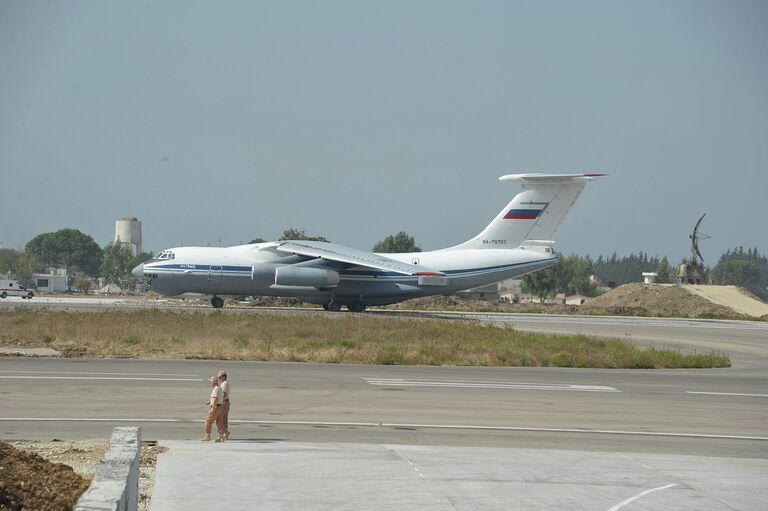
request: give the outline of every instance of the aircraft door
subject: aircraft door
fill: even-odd
[[[208,283],[210,288],[215,289],[222,287],[222,280],[223,272],[222,266],[215,266],[211,265],[209,270],[208,279]]]

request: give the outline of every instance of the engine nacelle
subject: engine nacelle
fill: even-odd
[[[252,265],[251,280],[259,282],[274,282],[277,265],[268,263],[261,264]]]
[[[338,284],[340,280],[339,274],[336,271],[316,268],[297,267],[292,265],[283,265],[276,268],[274,274],[274,282],[276,285],[310,287],[323,287],[334,286]]]

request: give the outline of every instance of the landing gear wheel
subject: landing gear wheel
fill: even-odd
[[[331,300],[323,307],[327,310],[334,312],[339,312],[341,309],[341,304],[333,300]]]
[[[211,305],[215,308],[219,308],[223,307],[224,303],[223,299],[217,296],[215,296],[211,298]]]
[[[361,313],[365,311],[366,307],[364,303],[359,301],[357,301],[347,305],[347,307],[350,312],[357,313]]]
[[[7,297],[7,293],[5,292],[6,291],[2,292],[2,294],[0,294],[0,298],[5,299]]]
[[[326,303],[322,304],[322,308],[326,311],[330,310],[329,309],[328,305],[329,304]]]

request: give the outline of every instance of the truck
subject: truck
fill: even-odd
[[[677,280],[678,284],[693,284],[697,285],[705,283],[703,266],[694,261],[695,262],[684,262],[679,266],[677,274]]]
[[[34,295],[33,291],[25,288],[17,280],[0,280],[0,298],[4,299],[9,296],[20,296],[24,299],[32,299]]]

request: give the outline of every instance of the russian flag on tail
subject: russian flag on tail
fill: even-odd
[[[544,209],[511,209],[505,214],[504,219],[524,219],[533,220],[539,217],[543,213]]]

